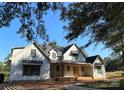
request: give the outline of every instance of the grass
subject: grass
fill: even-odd
[[[92,88],[99,89],[112,90],[124,90],[124,79],[120,79],[122,80],[111,80],[109,81],[105,80],[107,81],[103,80],[105,81],[100,80],[102,81],[98,81],[91,83],[84,83],[83,85],[79,85],[79,86]]]
[[[101,80],[91,83],[85,83],[82,85],[79,86],[94,88],[97,89],[103,89],[107,90],[105,89],[110,90],[124,90],[124,73],[123,75],[124,72],[122,71],[118,71],[114,72],[107,72],[107,79],[110,79],[108,80]]]
[[[124,78],[124,73],[123,75],[124,71],[116,71],[114,72],[107,72],[107,77],[108,79],[119,78]]]

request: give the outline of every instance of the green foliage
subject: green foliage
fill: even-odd
[[[123,65],[124,63],[124,20],[124,3],[105,3],[101,2],[97,3],[93,2],[87,3],[84,2],[84,3],[77,2],[79,3],[71,3],[68,7],[66,11],[64,13],[62,17],[62,20],[65,20],[69,23],[64,27],[66,31],[67,30],[68,33],[65,38],[69,40],[70,41],[79,37],[80,36],[85,36],[89,35],[90,37],[90,38],[86,45],[83,46],[87,47],[93,43],[97,44],[96,45],[100,42],[101,42],[106,45],[104,46],[107,48],[112,48],[114,52],[120,54],[120,57],[118,57]]]
[[[55,47],[57,46],[57,42],[55,41],[51,41],[53,42],[49,42],[48,45]]]
[[[58,9],[60,9],[60,11],[63,7],[63,3],[57,3],[53,2],[53,3],[48,2],[32,3],[23,2],[9,3],[11,2],[7,3],[3,2],[5,3],[0,3],[0,25],[1,29],[3,27],[7,27],[9,26],[11,21],[15,19],[18,19],[20,21],[21,25],[18,31],[17,32],[17,33],[22,35],[22,37],[24,37],[29,41],[34,40],[38,37],[37,36],[47,41],[48,41],[48,35],[47,35],[44,23],[44,15],[46,15],[49,9],[50,10],[54,11]]]
[[[9,76],[9,70],[10,70],[9,66],[5,64],[2,62],[0,62],[0,73],[4,74],[5,76],[5,80],[7,80]]]
[[[80,36],[85,36],[89,35],[91,37],[90,38],[86,45],[83,46],[87,47],[93,43],[96,43],[96,45],[100,42],[104,43],[106,48],[112,48],[114,52],[118,54],[118,58],[120,62],[124,65],[124,17],[124,3],[120,3],[114,2],[115,3],[110,3],[98,2],[100,3],[92,2],[87,3],[83,2],[84,3],[80,2],[70,3],[66,8],[63,3],[48,2],[32,3],[22,2],[24,3],[0,3],[0,28],[9,26],[11,21],[15,19],[17,19],[20,21],[21,25],[18,31],[16,32],[22,35],[22,37],[26,37],[26,41],[27,39],[29,41],[34,40],[38,37],[39,37],[47,41],[49,40],[48,35],[45,28],[44,21],[44,16],[47,14],[48,10],[57,11],[55,10],[60,10],[61,14],[60,15],[60,19],[63,21],[67,21],[67,24],[63,27],[66,29],[68,33],[65,38],[70,41],[71,40],[78,38]]]

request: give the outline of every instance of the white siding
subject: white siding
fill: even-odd
[[[12,57],[13,56],[14,56],[23,50],[24,49],[13,49]]]
[[[48,61],[46,59],[38,50],[34,45],[35,44],[30,44],[32,45],[29,45],[26,47],[21,51],[19,53],[12,57],[11,67],[10,76],[10,80],[41,80],[50,79],[50,65]],[[22,60],[35,60],[42,61],[43,63],[41,66],[40,76],[23,76],[22,73],[23,73],[22,66]],[[31,57],[31,49],[36,49],[36,57],[35,59]]]
[[[63,56],[63,60],[73,60],[72,56],[70,54],[71,51],[79,51],[80,52],[78,48],[74,45],[72,45],[70,49],[66,51],[66,52]],[[85,59],[83,55],[84,54],[79,53],[79,61],[85,61]]]
[[[97,71],[97,69],[95,67],[95,63],[102,63],[98,57],[93,64],[93,75],[94,79],[101,78],[106,78],[106,76],[105,65],[101,65],[102,74],[98,74]]]
[[[57,52],[53,49],[51,49],[50,52],[50,56],[48,57],[52,60],[56,60],[58,59]],[[52,57],[52,53],[55,53],[56,54],[56,58],[54,59]]]

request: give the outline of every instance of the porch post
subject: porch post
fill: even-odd
[[[59,77],[61,77],[61,70],[62,72],[61,63],[60,66],[60,73]]]

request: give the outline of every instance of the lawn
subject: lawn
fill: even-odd
[[[119,78],[124,79],[124,71],[117,71],[113,72],[107,72],[107,79]]]
[[[81,85],[78,86],[80,86],[93,88],[100,89],[114,90],[124,90],[124,75],[122,71],[118,71],[114,72],[107,72],[107,80],[98,80],[95,82],[89,83],[85,83]]]

